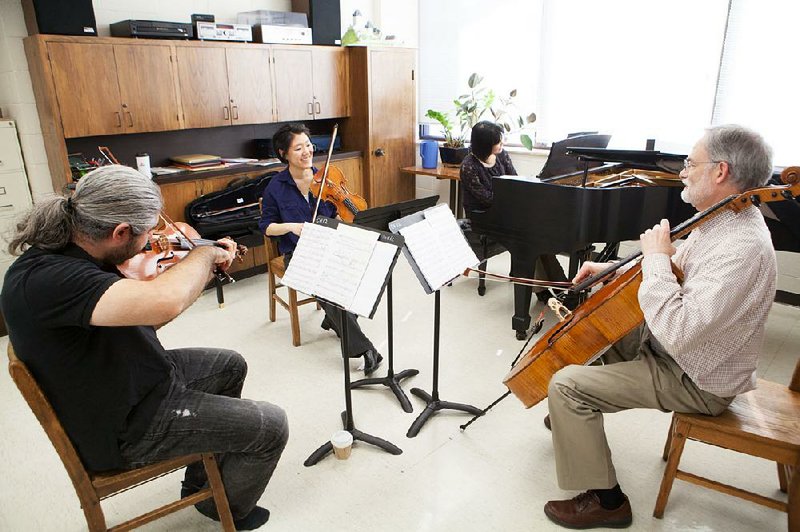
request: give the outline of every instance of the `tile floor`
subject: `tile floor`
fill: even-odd
[[[556,486],[550,435],[541,422],[547,410],[544,402],[527,411],[511,396],[463,432],[458,428],[469,416],[447,412],[437,414],[413,440],[405,434],[424,404],[411,395],[414,413],[403,413],[393,395],[384,387],[353,391],[354,418],[358,429],[396,443],[404,452],[396,457],[365,444],[357,444],[347,462],[328,457],[309,469],[302,462],[339,427],[339,415],[344,406],[342,364],[335,335],[319,328],[323,313],[310,306],[301,307],[302,347],[291,347],[288,315],[280,309],[276,323],[268,323],[265,274],[225,287],[226,308],[218,310],[213,291],[206,292],[186,313],[159,331],[165,346],[218,345],[236,349],[245,355],[250,367],[244,395],[277,403],[287,411],[291,428],[289,443],[272,481],[260,503],[273,511],[265,530],[298,532],[367,531],[498,531],[511,532],[557,530],[545,517],[541,508],[548,499],[573,496]],[[675,485],[663,521],[651,516],[663,468],[661,454],[670,415],[651,411],[631,411],[607,416],[606,427],[623,489],[630,495],[635,515],[631,530],[664,531],[691,530],[737,532],[786,529],[785,514],[680,482]],[[86,526],[67,475],[40,427],[4,370],[0,372],[0,531],[79,531]],[[442,292],[440,398],[484,407],[506,391],[500,382],[523,343],[516,340],[510,328],[512,292],[510,285],[491,283],[484,298],[476,294],[476,281],[461,278]],[[404,389],[418,387],[431,391],[433,296],[426,296],[402,257],[394,274],[395,370],[418,368],[421,374],[404,382]],[[685,468],[771,496],[778,494],[775,464],[689,443],[684,455]],[[787,384],[800,351],[800,309],[775,304],[768,325],[768,337],[759,370],[759,376]],[[107,518],[113,524],[179,492],[179,478],[173,475],[105,503]],[[145,530],[218,530],[217,526],[189,508],[149,526]],[[373,320],[363,320],[363,328],[382,352],[387,355],[385,300]],[[508,254],[490,260],[491,271],[508,272]],[[358,379],[357,361],[353,359],[351,376]],[[1,339],[0,350],[5,353],[7,338]]]

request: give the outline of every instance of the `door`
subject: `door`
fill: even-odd
[[[47,44],[47,49],[65,138],[118,134],[124,132],[119,89],[113,50],[111,45],[52,42]]]
[[[233,124],[252,124],[273,122],[273,101],[270,72],[269,55],[269,49],[263,49],[229,48],[227,52],[227,68],[229,84],[230,104],[231,119]]]
[[[177,93],[173,77],[170,47],[164,46],[113,45],[116,62],[122,108],[123,127],[127,133],[173,130],[179,129]]]
[[[225,48],[176,47],[184,127],[188,129],[221,126],[231,124]]]
[[[313,88],[312,65],[312,51],[308,49],[286,48],[273,48],[274,68],[276,92],[277,121],[282,122],[298,120],[300,121],[313,119]]]
[[[370,166],[369,205],[375,207],[412,199],[414,195],[414,180],[401,174],[399,168],[415,165],[414,129],[416,116],[415,105],[415,81],[416,51],[408,49],[383,49],[369,51],[370,101],[370,148],[367,162]]]
[[[316,119],[325,118],[343,117],[349,115],[349,78],[347,49],[340,47],[320,47],[313,48],[313,79],[314,113]]]

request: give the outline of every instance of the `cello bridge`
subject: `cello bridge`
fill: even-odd
[[[572,315],[572,311],[558,300],[557,298],[551,297],[548,301],[548,305],[551,310],[556,314],[561,322],[565,321]]]

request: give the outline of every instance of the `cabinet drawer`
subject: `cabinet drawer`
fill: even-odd
[[[0,172],[18,170],[22,168],[23,164],[15,127],[6,127],[7,122],[0,122]]]
[[[32,203],[27,181],[23,172],[4,173],[0,172],[0,217],[12,216],[17,214],[30,208]]]

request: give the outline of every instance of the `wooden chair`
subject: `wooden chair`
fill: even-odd
[[[224,488],[214,455],[210,453],[195,454],[173,459],[131,470],[113,472],[93,473],[86,470],[49,402],[25,364],[17,358],[10,343],[8,349],[9,373],[43,428],[62,461],[72,482],[81,505],[90,531],[123,531],[133,529],[209,498],[214,498],[223,529],[231,532],[235,530]],[[108,529],[100,501],[199,461],[203,461],[211,486],[192,495],[165,505]]]
[[[314,297],[309,297],[298,300],[297,290],[287,287],[288,295],[288,301],[284,299],[277,293],[277,289],[285,286],[277,279],[283,277],[285,271],[284,256],[279,254],[276,240],[265,236],[265,247],[267,252],[269,298],[269,318],[271,322],[276,321],[276,302],[289,312],[292,334],[292,342],[294,346],[300,346],[301,342],[298,307],[310,303],[317,303],[317,309],[321,308]]]
[[[725,412],[716,417],[696,414],[674,413],[663,456],[667,463],[653,514],[657,519],[662,517],[675,478],[683,480],[788,513],[788,527],[791,532],[800,532],[800,475],[796,473],[800,463],[800,362],[799,360],[789,387],[759,379],[757,389],[736,397]],[[677,469],[687,438],[773,461],[777,464],[780,491],[788,494],[788,503],[767,497]]]

